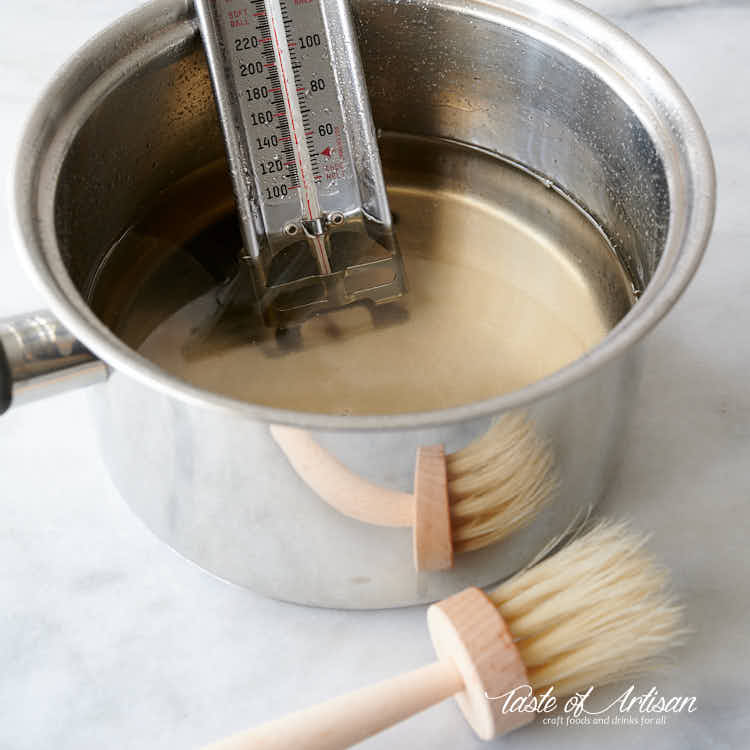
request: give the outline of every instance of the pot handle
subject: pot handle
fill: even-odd
[[[108,367],[86,348],[48,311],[37,311],[0,321],[0,415],[11,407],[69,390],[101,382],[108,377]]]
[[[9,362],[3,346],[0,342],[0,415],[6,412],[10,406],[12,399],[12,390],[11,371]]]

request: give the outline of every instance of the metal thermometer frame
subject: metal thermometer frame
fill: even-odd
[[[405,269],[395,240],[376,137],[353,23],[346,0],[313,0],[300,5],[290,0],[195,0],[225,141],[245,247],[244,259],[249,263],[257,300],[270,301],[276,323],[297,322],[320,310],[366,299],[378,304],[399,298],[406,289]],[[335,92],[328,91],[324,103],[336,127],[338,162],[331,174],[321,175],[320,154],[314,151],[314,117],[298,70],[310,73],[310,61],[324,72],[329,85],[333,76]],[[317,274],[293,278],[293,267],[283,279],[272,278],[271,263],[280,252],[301,241],[306,242],[317,261]],[[344,231],[367,237],[360,259],[355,253],[347,268],[331,268],[331,237]],[[317,48],[312,55],[289,51],[298,45],[287,36],[290,29],[305,33],[295,22],[312,12],[325,40],[314,34]],[[258,153],[263,147],[258,133],[269,132],[268,115],[280,118],[274,128],[282,134],[270,136],[279,151],[266,163]],[[242,94],[264,96],[262,126]],[[255,77],[246,82],[237,76],[247,74],[248,63],[243,61],[243,49],[255,50],[261,59],[249,65]],[[273,178],[263,177],[267,170],[283,164],[285,172]],[[313,282],[322,292],[316,296],[308,294]],[[378,258],[372,256],[373,241],[381,251]],[[301,291],[302,301],[293,298]]]

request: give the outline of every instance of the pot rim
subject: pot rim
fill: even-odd
[[[553,38],[572,46],[563,51],[585,57],[608,82],[623,86],[617,94],[640,97],[640,104],[661,132],[664,141],[658,141],[670,188],[671,218],[665,249],[653,276],[639,301],[600,343],[569,364],[524,388],[485,400],[439,410],[388,415],[342,416],[293,411],[248,403],[197,388],[157,367],[124,344],[95,317],[72,283],[61,260],[52,226],[38,210],[44,197],[43,167],[49,167],[49,143],[54,136],[60,159],[67,144],[65,125],[75,119],[69,110],[60,110],[60,90],[77,87],[86,70],[99,60],[101,74],[84,91],[98,88],[101,96],[134,66],[116,65],[129,57],[115,58],[112,67],[100,66],[124,38],[132,38],[134,29],[147,33],[137,49],[151,46],[154,54],[164,51],[164,44],[179,47],[198,33],[189,0],[155,0],[117,20],[78,50],[48,85],[24,129],[12,177],[13,185],[12,227],[15,244],[32,279],[45,296],[53,313],[83,344],[115,370],[165,394],[191,404],[261,421],[316,429],[349,430],[419,429],[480,418],[527,406],[577,382],[623,354],[657,324],[680,297],[700,264],[712,227],[715,208],[715,170],[706,135],[694,109],[670,74],[632,38],[593,12],[569,0],[534,0],[456,0],[457,11]],[[47,184],[47,198],[50,209],[55,193]],[[633,81],[646,83],[634,90]]]

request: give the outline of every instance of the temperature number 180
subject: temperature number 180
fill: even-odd
[[[269,95],[269,89],[265,86],[260,86],[258,87],[250,88],[246,89],[246,94],[248,101],[252,102],[259,99],[267,98]]]

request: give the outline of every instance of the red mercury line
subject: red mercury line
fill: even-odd
[[[301,159],[299,155],[300,147],[299,141],[297,137],[296,126],[293,115],[293,111],[286,72],[283,62],[274,13],[270,13],[269,16],[274,37],[273,41],[276,51],[276,55],[278,62],[278,66],[281,72],[287,108],[288,119],[296,148],[296,157],[298,164],[302,183],[305,194],[305,202],[307,206],[309,218],[312,222],[314,218],[310,204],[310,193]],[[319,237],[315,235],[314,239],[322,258],[327,257],[323,243]]]
[[[274,15],[270,13],[270,17],[274,39],[273,40],[277,53],[278,65],[281,72],[285,98],[287,105],[287,114],[295,144],[299,151],[299,143],[296,131],[296,124],[294,120],[288,85],[286,72],[283,64]],[[310,210],[309,197],[309,193],[301,160],[297,155],[297,160],[300,170],[301,179],[304,187],[309,216],[310,221],[314,218]]]

